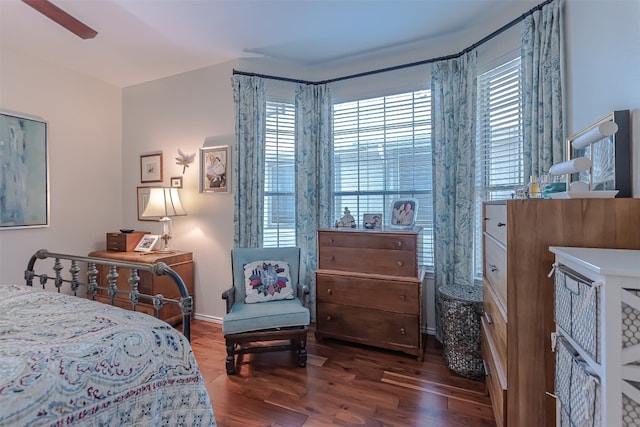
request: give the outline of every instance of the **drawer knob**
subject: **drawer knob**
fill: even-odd
[[[326,319],[327,321],[331,321],[331,317],[329,314]]]
[[[327,294],[330,295],[332,294],[332,289],[327,289]]]
[[[506,223],[498,222],[497,225],[497,227],[502,227],[506,226]]]
[[[397,247],[401,247],[402,246],[402,242],[401,241],[397,241],[396,244]]]
[[[496,265],[490,264],[489,263],[490,270],[491,272],[495,272],[499,270],[498,269]]]
[[[401,328],[400,331],[400,332],[402,335],[406,335],[406,331],[405,328]]]
[[[400,295],[400,299],[401,301],[405,301],[406,300],[406,296],[404,295]]]
[[[486,320],[489,325],[493,324],[492,318],[490,314],[485,311],[484,314]]]
[[[331,256],[330,259],[331,261],[335,261],[335,256]]]
[[[491,218],[487,217],[484,217],[483,220],[485,221],[487,221]]]
[[[401,267],[404,265],[403,261],[397,261],[397,265]]]
[[[332,238],[330,238],[330,243],[334,243],[336,241]]]

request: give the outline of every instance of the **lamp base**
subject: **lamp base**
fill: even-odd
[[[159,252],[168,253],[174,251],[169,247],[169,242],[172,238],[172,233],[171,220],[169,217],[165,217],[160,220],[163,224],[163,232],[160,237],[160,239],[162,242],[162,246],[159,250]]]

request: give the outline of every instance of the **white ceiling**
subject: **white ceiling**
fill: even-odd
[[[56,5],[99,32],[94,39],[82,40],[18,0],[0,0],[0,42],[10,48],[95,77],[119,87],[123,87],[240,58],[258,57],[303,68],[343,64],[376,56],[396,54],[427,46],[431,43],[464,39],[463,35],[473,32],[485,35],[530,9],[536,2],[532,0],[52,0]],[[468,46],[466,39],[459,50]]]

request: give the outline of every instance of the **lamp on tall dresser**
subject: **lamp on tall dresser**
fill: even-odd
[[[172,252],[168,242],[173,236],[171,221],[171,217],[178,216],[183,216],[187,214],[180,201],[177,188],[166,187],[150,188],[149,198],[148,202],[142,214],[142,217],[162,217],[158,220],[163,223],[163,231],[160,237],[163,243],[160,252]]]

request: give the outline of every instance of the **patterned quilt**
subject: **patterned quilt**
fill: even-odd
[[[0,285],[0,426],[63,426],[70,425],[93,426],[216,426],[210,399],[189,343],[183,335],[164,322],[149,316],[77,297],[16,285]]]

